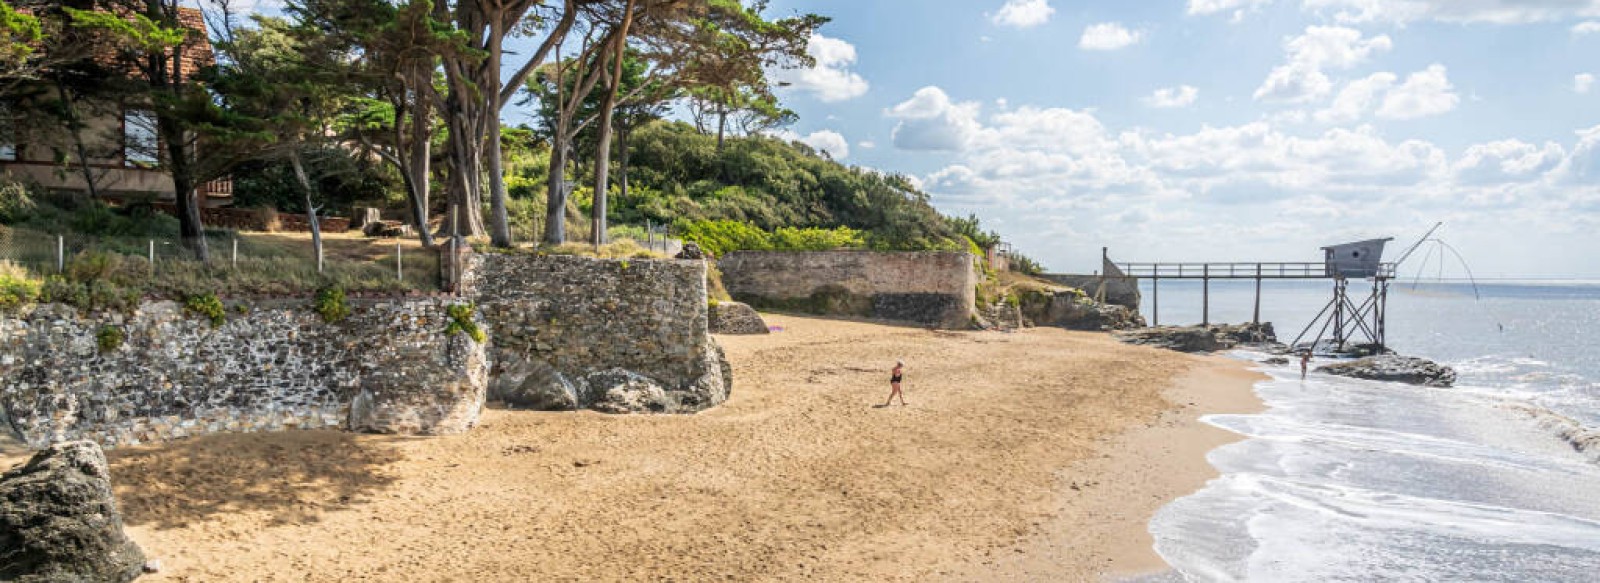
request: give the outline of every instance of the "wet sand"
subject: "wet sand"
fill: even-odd
[[[163,569],[143,581],[895,580],[1092,580],[1162,569],[1144,525],[1163,501],[1194,491],[1212,474],[1203,453],[1227,437],[1194,421],[1203,412],[1257,408],[1243,364],[1122,345],[1103,335],[1037,328],[1016,333],[935,331],[867,323],[771,316],[784,331],[760,337],[722,337],[736,374],[733,398],[721,407],[693,416],[609,416],[592,413],[486,412],[480,427],[461,437],[405,438],[324,432],[213,436],[110,452],[115,486],[131,535]],[[888,371],[896,359],[906,360],[906,406],[877,407],[886,396]]]

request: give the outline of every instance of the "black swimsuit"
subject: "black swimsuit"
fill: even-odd
[[[891,383],[897,383],[901,382],[902,378],[901,375],[897,374],[893,375],[891,379]]]

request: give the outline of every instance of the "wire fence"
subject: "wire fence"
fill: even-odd
[[[205,260],[180,240],[165,238],[98,236],[76,233],[55,233],[0,226],[0,260],[12,262],[41,278],[57,277],[85,285],[99,279],[114,280],[117,285],[140,288],[148,294],[300,294],[335,285],[350,291],[436,291],[440,287],[439,251],[422,248],[415,240],[326,236],[320,262],[310,236],[298,233],[209,233],[203,238],[208,252]]]

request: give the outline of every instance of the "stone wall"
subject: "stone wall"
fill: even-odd
[[[761,309],[788,310],[819,314],[869,317],[905,321],[949,328],[964,328],[970,326],[978,280],[973,266],[974,256],[964,252],[874,252],[852,251],[818,252],[730,252],[717,263],[731,297]]]
[[[1041,278],[1066,286],[1081,289],[1093,299],[1096,295],[1097,291],[1103,280],[1106,289],[1105,303],[1124,307],[1137,311],[1141,300],[1141,295],[1139,291],[1136,279],[1116,279],[1102,280],[1099,275],[1061,274],[1041,274]]]
[[[240,432],[302,428],[336,428],[401,434],[445,434],[463,432],[475,424],[484,398],[487,370],[484,348],[463,334],[447,336],[449,299],[432,298],[352,303],[351,317],[330,325],[310,309],[308,300],[233,303],[220,327],[186,312],[180,304],[164,301],[143,303],[133,314],[111,313],[83,314],[67,306],[50,304],[27,306],[0,319],[0,423],[35,448],[68,439],[90,439],[108,446],[135,444],[221,431]],[[96,338],[102,330],[118,330],[124,338],[119,348],[104,350]]]
[[[492,369],[491,396],[514,406],[550,410],[589,408],[611,412],[693,412],[722,403],[728,396],[732,375],[720,348],[709,334],[705,262],[697,260],[607,260],[579,257],[489,253],[472,255],[463,279],[463,292],[476,297],[484,318],[494,331],[491,352]]]

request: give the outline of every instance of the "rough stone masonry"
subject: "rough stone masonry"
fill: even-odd
[[[730,392],[731,370],[708,330],[704,261],[614,260],[523,254],[472,255],[463,275],[464,292],[460,298],[408,298],[351,302],[352,314],[344,321],[326,324],[306,300],[231,301],[225,323],[216,326],[171,301],[146,302],[132,313],[83,313],[64,305],[33,305],[0,315],[0,431],[11,431],[35,449],[65,440],[88,439],[107,446],[137,444],[208,433],[328,428],[400,434],[452,434],[475,426],[490,387],[514,405],[552,409],[590,408],[610,412],[693,412],[722,403]],[[475,304],[473,322],[487,333],[482,345],[463,333],[450,334],[450,306]],[[96,336],[114,328],[125,340],[116,348],[102,348]]]
[[[741,251],[729,253],[718,262],[724,284],[733,298],[757,308],[794,311],[817,314],[858,316],[911,322],[946,328],[970,328],[975,308],[975,292],[978,281],[973,255],[963,252],[872,252],[868,251],[762,252]]]

